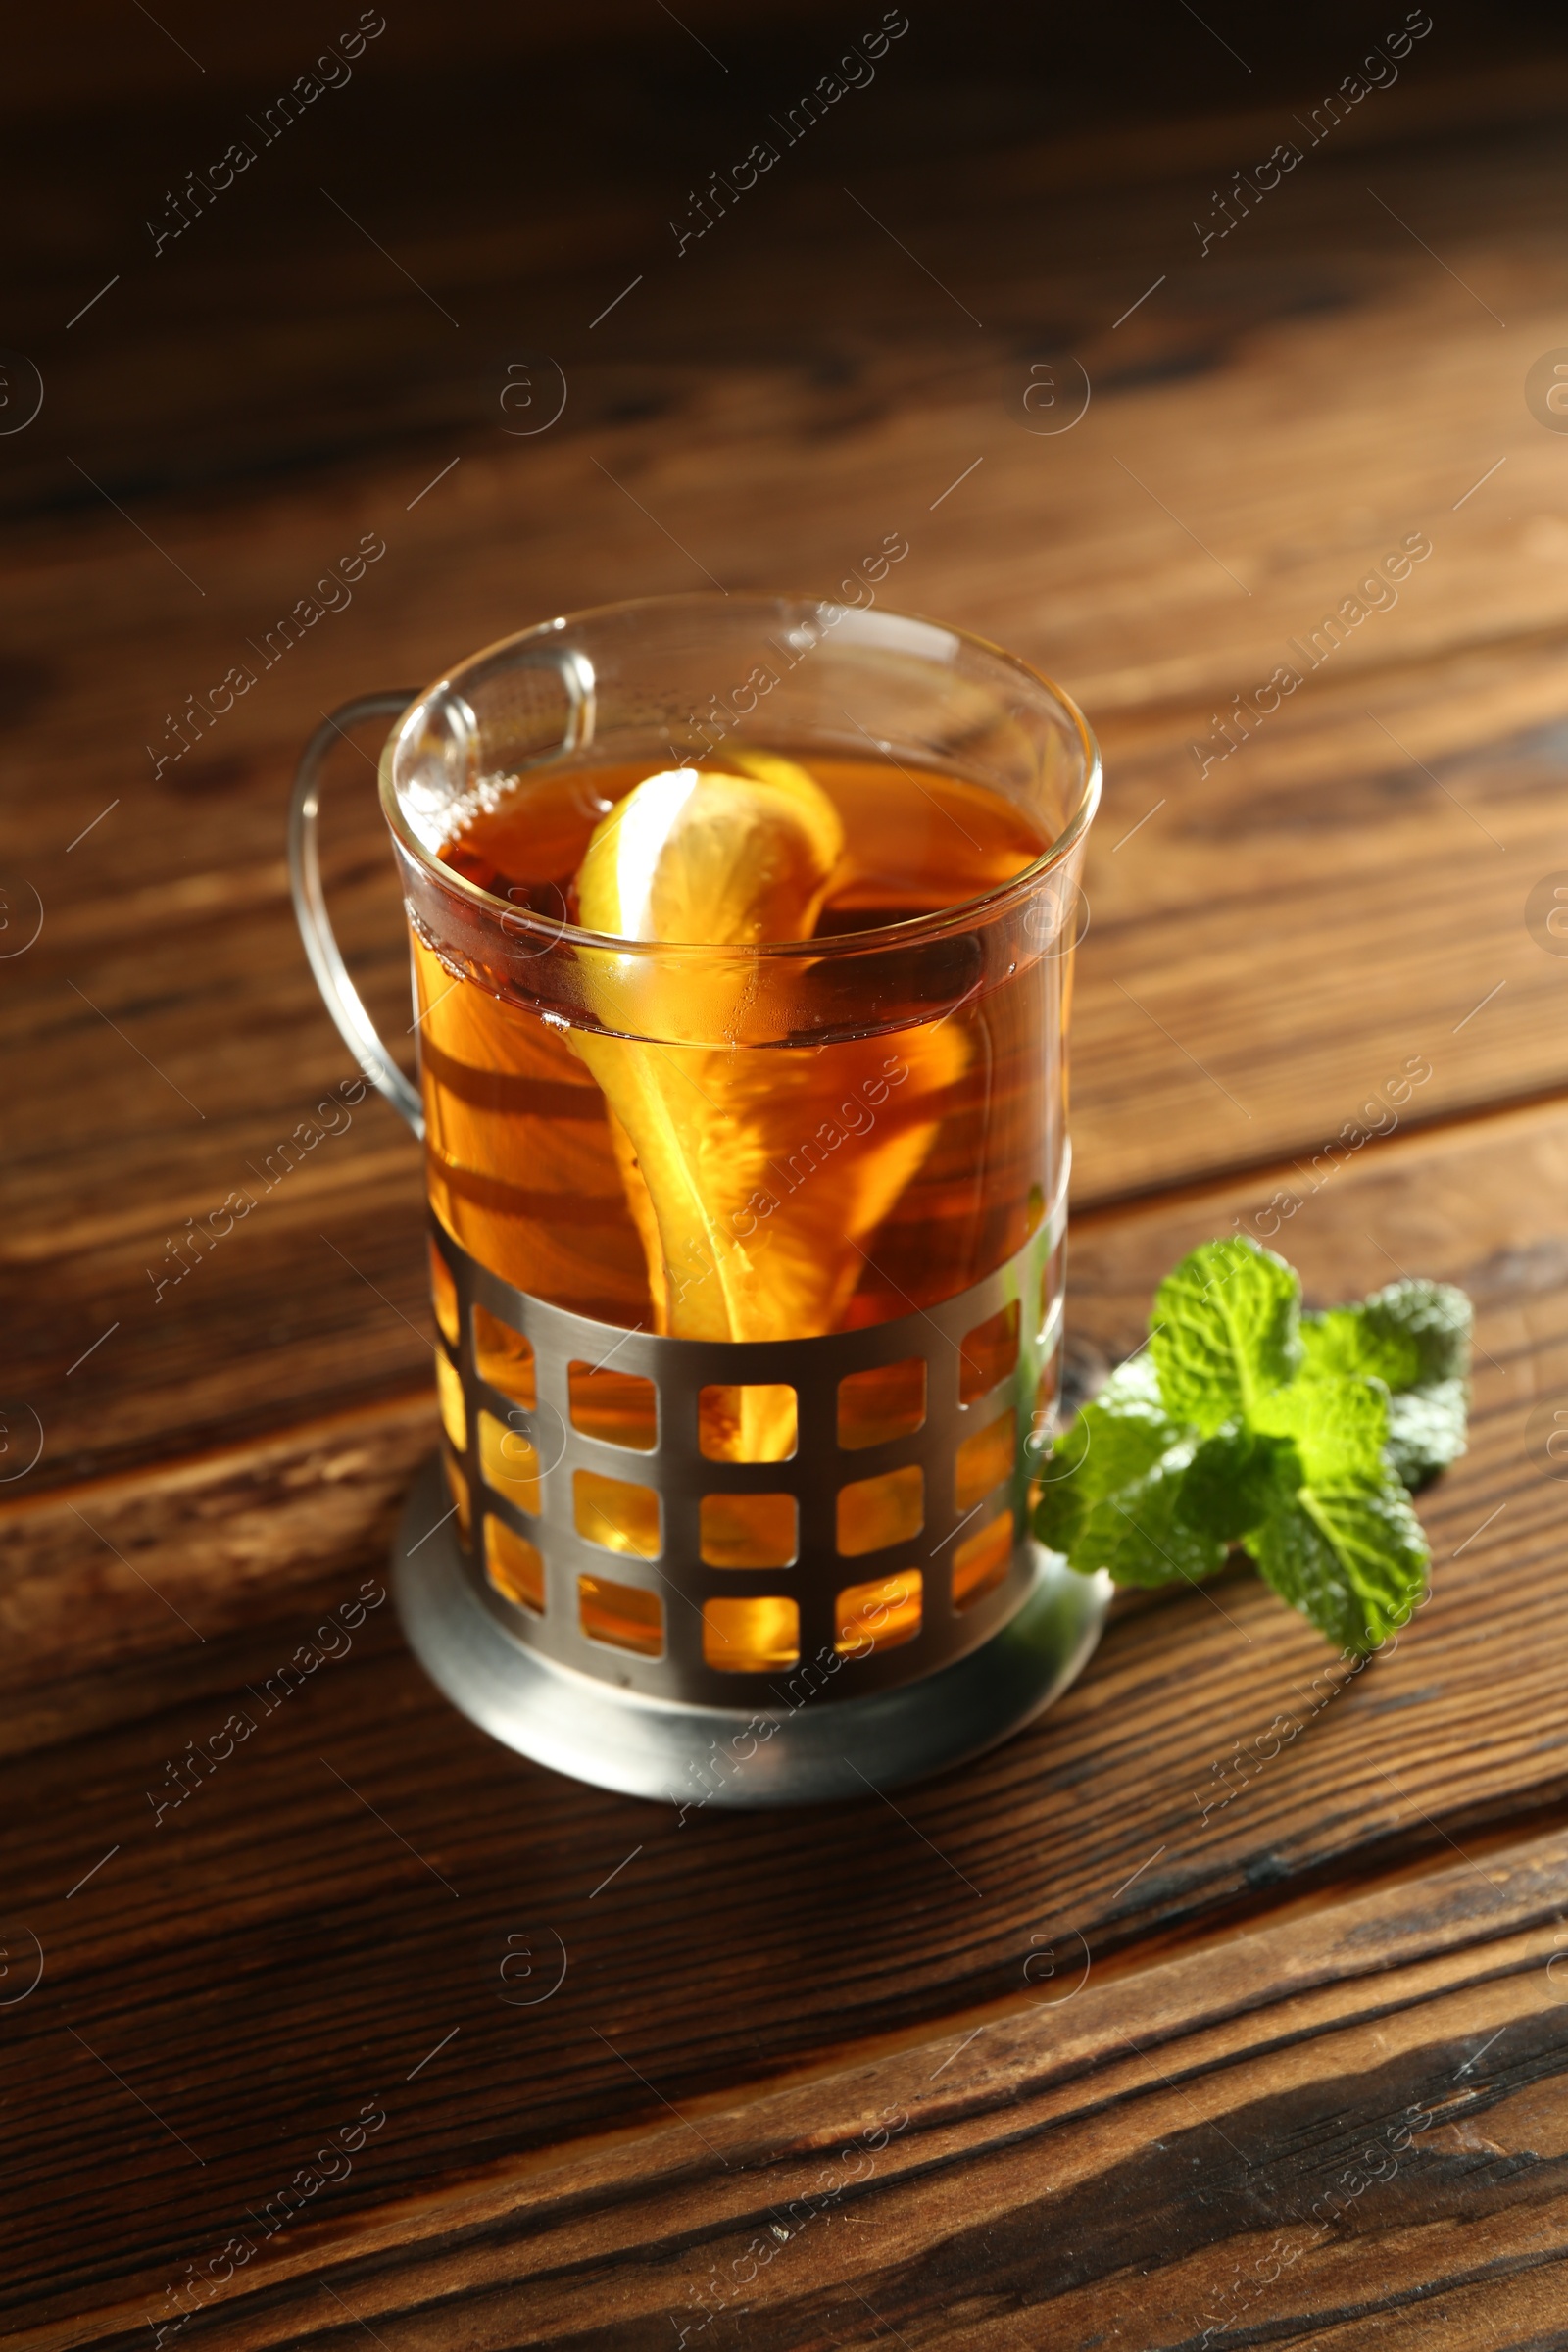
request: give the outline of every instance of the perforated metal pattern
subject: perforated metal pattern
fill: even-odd
[[[1067,1165],[1054,1200],[1028,1242],[1000,1269],[949,1301],[871,1328],[784,1343],[701,1342],[621,1330],[539,1301],[487,1271],[433,1221],[433,1241],[456,1286],[459,1344],[445,1350],[460,1379],[464,1408],[458,1465],[467,1485],[467,1571],[486,1607],[522,1645],[606,1684],[671,1700],[721,1706],[837,1701],[913,1682],[976,1648],[1011,1617],[1026,1593],[1032,1561],[1024,1523],[1029,1470],[1025,1448],[1045,1376],[1060,1348]],[[699,1447],[699,1396],[705,1386],[793,1386],[798,1399],[798,1447],[789,1459],[755,1462],[707,1459]],[[798,1511],[798,1554],[789,1566],[740,1569],[702,1560],[703,1498],[742,1494],[793,1495]],[[838,1385],[846,1376],[914,1358],[926,1362],[925,1419],[918,1429],[854,1449],[840,1446]],[[590,1435],[572,1423],[567,1367],[575,1362],[642,1377],[657,1387],[657,1441],[650,1451]],[[766,1672],[721,1669],[705,1656],[705,1604],[763,1597],[793,1601],[799,1617],[794,1661],[786,1638]],[[871,1552],[839,1550],[839,1494],[846,1486],[916,1466],[924,1477],[919,1530]],[[580,1532],[573,1486],[579,1473],[614,1480],[658,1495],[657,1556],[609,1548]],[[533,1349],[537,1403],[529,1411],[479,1376],[474,1341],[475,1306],[526,1339]],[[992,1315],[1017,1304],[1017,1361],[985,1393],[961,1401],[964,1344]],[[486,1573],[486,1520],[532,1545],[542,1563],[542,1613],[504,1596]],[[520,1464],[534,1447],[540,1472],[533,1509],[499,1492],[480,1455],[480,1413],[510,1432]],[[634,1647],[589,1638],[582,1625],[582,1578],[632,1590]],[[965,1606],[954,1600],[954,1559],[1004,1512],[1012,1519],[1011,1548]],[[919,1576],[919,1629],[907,1639],[908,1602],[859,1621],[851,1655],[843,1653],[841,1593],[890,1578],[894,1594],[913,1592],[913,1571]],[[1008,1415],[1011,1444],[971,1446],[965,1459],[989,1480],[979,1498],[958,1495],[960,1449]]]

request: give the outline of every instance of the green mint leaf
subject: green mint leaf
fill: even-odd
[[[1319,1487],[1361,1481],[1377,1484],[1384,1475],[1389,1407],[1388,1393],[1381,1381],[1307,1367],[1292,1383],[1260,1399],[1253,1417],[1259,1431],[1293,1440],[1299,1456],[1304,1482]]]
[[[1204,1441],[1195,1452],[1185,1477],[1180,1508],[1185,1524],[1229,1545],[1242,1542],[1264,1518],[1281,1489],[1293,1494],[1303,1477],[1299,1456],[1287,1439],[1262,1435],[1240,1427],[1227,1427]]]
[[[1301,1317],[1301,1335],[1307,1363],[1328,1370],[1370,1374],[1383,1379],[1393,1393],[1467,1375],[1473,1316],[1470,1299],[1454,1286],[1408,1277],[1386,1287],[1358,1305],[1340,1307]]]
[[[1416,1386],[1466,1378],[1470,1365],[1473,1314],[1470,1298],[1456,1287],[1420,1278],[1407,1278],[1386,1287],[1366,1299],[1361,1311],[1368,1326],[1381,1334],[1399,1335],[1414,1344],[1420,1361]]]
[[[1392,1393],[1411,1388],[1421,1377],[1423,1356],[1411,1333],[1372,1323],[1363,1307],[1356,1304],[1302,1316],[1300,1326],[1304,1371],[1349,1376],[1368,1375],[1381,1379]]]
[[[1249,1418],[1260,1396],[1290,1381],[1299,1359],[1298,1276],[1283,1260],[1243,1236],[1203,1244],[1181,1261],[1156,1292],[1150,1346],[1165,1409],[1173,1421],[1192,1424],[1206,1437],[1237,1418]]]
[[[1181,1438],[1182,1432],[1168,1421],[1159,1402],[1157,1383],[1141,1357],[1120,1367],[1052,1447],[1036,1472],[1042,1490],[1033,1524],[1039,1541],[1071,1558],[1086,1515],[1102,1498],[1135,1483],[1152,1469]]]
[[[1408,1277],[1382,1290],[1360,1305],[1336,1308],[1302,1318],[1301,1335],[1308,1370],[1377,1376],[1391,1390],[1386,1461],[1409,1488],[1422,1484],[1464,1452],[1467,1433],[1467,1385],[1472,1316],[1470,1300],[1454,1287]]]
[[[1390,1632],[1406,1623],[1425,1587],[1430,1549],[1402,1486],[1389,1476],[1380,1484],[1318,1489],[1303,1485],[1293,1496],[1281,1491],[1263,1524],[1249,1537],[1248,1547],[1265,1581],[1343,1650],[1361,1655],[1378,1646]]]
[[[1468,1385],[1462,1377],[1429,1383],[1389,1399],[1389,1433],[1385,1454],[1392,1469],[1409,1490],[1420,1487],[1465,1452],[1467,1445]]]
[[[1104,1569],[1119,1583],[1154,1588],[1212,1576],[1241,1542],[1269,1585],[1348,1653],[1363,1654],[1406,1621],[1425,1588],[1429,1546],[1404,1492],[1464,1450],[1471,1307],[1452,1287],[1405,1278],[1361,1303],[1301,1316],[1298,1277],[1281,1258],[1239,1236],[1195,1250],[1159,1287],[1148,1347],[1120,1367],[1049,1452],[1038,1475],[1035,1534],[1086,1575]]]
[[[1146,1346],[1113,1369],[1092,1401],[1095,1405],[1115,1408],[1136,1404],[1152,1405],[1163,1413],[1164,1405],[1156,1367]]]
[[[1195,1448],[1190,1438],[1171,1448],[1154,1467],[1133,1483],[1096,1502],[1085,1515],[1069,1553],[1070,1564],[1081,1573],[1092,1574],[1103,1566],[1117,1583],[1155,1589],[1178,1581],[1198,1582],[1223,1567],[1229,1544],[1188,1523],[1182,1508],[1186,1477]]]

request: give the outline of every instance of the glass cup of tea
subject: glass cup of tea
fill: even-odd
[[[414,1489],[393,1557],[399,1604],[414,1650],[456,1704],[513,1747],[585,1781],[684,1804],[762,1805],[859,1794],[961,1760],[1025,1723],[1074,1676],[1097,1638],[1108,1589],[1040,1548],[1029,1532],[1032,1480],[1054,1405],[1060,1357],[1067,1181],[1066,1037],[1085,838],[1101,790],[1097,746],[1073,703],[1021,661],[959,630],[866,605],[743,593],[642,599],[553,620],[475,654],[422,693],[364,697],[324,721],[302,760],[290,838],[296,904],[311,963],[342,1037],[425,1144],[441,1449]],[[315,846],[320,764],[343,727],[395,712],[379,781],[408,908],[417,1018],[417,1088],[376,1036],[331,937]]]

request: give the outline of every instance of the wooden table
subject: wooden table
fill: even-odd
[[[164,249],[144,227],[309,62],[320,24],[293,2],[261,23],[38,24],[8,105],[10,169],[31,205],[7,333],[43,372],[42,414],[0,443],[12,560],[3,595],[7,920],[39,936],[2,964],[11,1114],[3,1676],[5,2331],[19,2345],[213,2344],[674,2347],[1494,2346],[1568,2345],[1568,1484],[1549,1444],[1568,1399],[1568,961],[1545,920],[1568,866],[1568,441],[1544,404],[1564,312],[1567,65],[1546,19],[1445,8],[1388,87],[1315,114],[1365,49],[1366,22],[1333,6],[1275,37],[1233,7],[1051,33],[1033,15],[925,17],[689,251],[667,226],[839,54],[845,21],[821,8],[581,11],[542,30],[498,8],[398,19]],[[1083,1680],[1029,1733],[948,1780],[827,1814],[680,1817],[564,1782],[488,1742],[424,1683],[378,1595],[391,1519],[434,1430],[417,1152],[374,1098],[161,1300],[174,1242],[270,1155],[346,1067],[294,936],[281,847],[292,756],[322,710],[563,609],[709,581],[826,592],[890,530],[909,539],[897,599],[1006,641],[1081,697],[1107,755],[1076,1008],[1071,1344],[1086,1372],[1137,1344],[1153,1283],[1184,1248],[1274,1209],[1314,1302],[1362,1293],[1404,1267],[1465,1284],[1479,1312],[1471,1452],[1424,1500],[1436,1590],[1396,1651],[1314,1700],[1323,1643],[1241,1570],[1207,1591],[1121,1603]],[[377,1018],[402,1035],[408,987],[392,872],[364,761],[342,750],[325,856],[341,934]],[[176,761],[174,725],[366,532],[386,556]],[[177,1806],[178,1767],[305,1643],[320,1663]],[[1410,534],[1432,551],[1313,667],[1293,652]],[[1420,1064],[1396,1134],[1329,1154],[1364,1102]],[[1290,662],[1304,682],[1259,724],[1237,703]],[[533,1954],[527,2004],[500,1977],[510,1936]],[[1293,138],[1301,160],[1259,197],[1256,166]]]

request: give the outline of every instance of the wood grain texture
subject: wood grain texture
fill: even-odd
[[[1313,1633],[1246,1573],[1122,1610],[1079,1685],[1033,1729],[978,1764],[899,1797],[816,1814],[740,1817],[648,1806],[576,1787],[499,1749],[438,1698],[408,1658],[383,1608],[345,1641],[305,1610],[230,1636],[189,1689],[150,1676],[117,1724],[101,1703],[78,1738],[0,1765],[5,1884],[48,1956],[44,1984],[10,2015],[12,2128],[27,2160],[9,2215],[19,2291],[69,2270],[84,2215],[61,2184],[69,2145],[110,2135],[136,2163],[89,2185],[96,2264],[173,2260],[297,2168],[323,2131],[374,2094],[399,2107],[371,2170],[343,2183],[344,2205],[372,2202],[804,2064],[865,2035],[917,2029],[1017,1991],[1033,1938],[1084,1937],[1097,1960],[1201,1922],[1252,1917],[1297,1894],[1414,1856],[1485,1855],[1486,1842],[1568,1801],[1568,1659],[1557,1589],[1566,1495],[1536,1414],[1568,1395],[1568,1112],[1546,1107],[1369,1145],[1298,1207],[1289,1245],[1318,1301],[1374,1284],[1397,1262],[1466,1282],[1479,1306],[1472,1451],[1421,1503],[1436,1556],[1435,1596],[1394,1649],[1348,1679]],[[1074,1247],[1074,1329],[1109,1356],[1137,1342],[1155,1275],[1188,1244],[1257,1208],[1250,1180],[1083,1218]],[[514,2017],[487,1982],[510,1933],[570,1956],[560,1995]],[[173,1804],[188,1741],[207,1746],[237,1710],[234,1752]],[[323,1656],[286,1700],[276,1678],[301,1645]],[[169,1594],[197,1624],[205,1563]]]
[[[292,5],[267,21],[209,26],[203,77],[151,24],[105,18],[87,45],[48,23],[25,28],[10,132],[13,167],[33,200],[14,238],[12,329],[51,385],[44,415],[0,470],[0,501],[12,514],[88,513],[96,496],[70,458],[124,504],[333,469],[497,433],[506,363],[530,351],[555,353],[572,375],[567,432],[640,419],[672,438],[724,373],[746,392],[718,405],[742,435],[796,409],[818,440],[948,395],[967,374],[1005,371],[1011,408],[1029,358],[1076,350],[1108,393],[1200,376],[1258,323],[1345,301],[1348,279],[1382,279],[1401,234],[1365,202],[1363,156],[1431,158],[1457,134],[1490,141],[1499,175],[1560,106],[1562,60],[1549,13],[1453,0],[1397,78],[1312,147],[1294,118],[1337,85],[1369,37],[1353,0],[1324,0],[1308,22],[1253,24],[1246,74],[1200,27],[1157,8],[1135,12],[1135,37],[1002,4],[979,36],[965,13],[929,4],[883,56],[874,80],[792,141],[786,116],[863,25],[821,3],[725,12],[724,38],[617,0],[525,22],[486,1],[465,13],[461,49],[436,12],[405,7],[361,54],[352,76],[269,141],[262,117],[324,35]],[[1205,255],[1193,228],[1221,185],[1285,139],[1301,143],[1313,168]],[[764,138],[780,163],[680,256],[670,221],[695,223],[692,194]],[[168,199],[238,135],[257,161],[156,254],[150,228],[179,221]],[[1428,242],[1483,237],[1451,173],[1437,172]],[[1182,307],[1111,324],[1162,270],[1183,283]],[[905,255],[845,196],[846,183],[902,239]],[[409,168],[447,127],[439,172]],[[120,281],[73,329],[65,323],[114,273]],[[606,318],[604,308],[640,273],[644,290]]]
[[[564,451],[535,474],[478,458],[397,534],[394,501],[362,484],[326,519],[321,498],[227,516],[211,552],[246,541],[245,599],[232,635],[189,656],[204,688],[310,577],[308,563],[384,524],[390,550],[350,610],[289,655],[189,759],[66,846],[111,804],[159,716],[113,710],[109,679],[142,677],[172,618],[162,588],[138,576],[151,558],[100,542],[91,666],[62,654],[67,605],[90,577],[81,558],[22,583],[19,643],[52,644],[56,681],[37,717],[18,728],[16,864],[47,908],[39,943],[7,970],[4,1013],[13,1080],[32,1104],[0,1250],[19,1303],[14,1387],[43,1417],[48,1441],[36,1483],[93,1476],[399,1390],[416,1375],[424,1321],[416,1159],[388,1112],[371,1102],[303,1169],[266,1191],[255,1219],[161,1306],[153,1288],[183,1229],[263,1174],[346,1065],[303,964],[278,856],[289,755],[322,710],[353,687],[419,673],[516,617],[518,545],[566,603],[660,579],[630,564],[586,579],[579,502],[616,496],[582,456]],[[1213,705],[1179,697],[1109,714],[1110,786],[1091,858],[1074,1050],[1079,1200],[1093,1203],[1225,1167],[1312,1152],[1416,1054],[1431,1059],[1423,1116],[1552,1090],[1562,1081],[1561,964],[1525,927],[1529,889],[1555,868],[1565,690],[1550,637],[1563,572],[1541,560],[1534,634],[1462,654],[1441,640],[1400,652],[1412,599],[1373,620],[1250,741],[1200,782],[1190,745]],[[378,1017],[395,1041],[409,1029],[401,921],[368,768],[345,748],[329,843],[328,879],[344,942]],[[813,497],[881,528],[897,516],[862,445],[812,466]],[[1038,647],[1020,612],[956,604],[953,558],[915,548],[901,594]],[[1376,541],[1323,551],[1279,623],[1300,627]],[[1477,555],[1460,549],[1445,582],[1437,550],[1419,585],[1450,600],[1452,633],[1471,624]],[[1144,540],[1114,558],[1147,594],[1161,559]],[[672,480],[636,473],[639,495],[685,526]],[[1265,647],[1218,656],[1249,689],[1269,673]],[[928,422],[930,483],[942,480],[952,416]],[[804,485],[782,450],[773,498],[786,516]],[[1103,561],[1098,498],[1081,512],[1078,547]],[[891,480],[912,464],[907,427],[882,448]],[[1197,410],[1173,422],[1184,449],[1209,429]],[[71,777],[68,819],[41,778]],[[623,526],[599,504],[592,547]],[[121,1327],[79,1374],[70,1369],[116,1323]],[[989,546],[1001,525],[988,508],[977,528]]]
[[[109,2344],[186,2312],[199,2338],[234,2348],[347,2340],[364,2328],[402,2352],[435,2344],[653,2346],[667,2341],[783,2347],[906,2340],[1077,2352],[1111,2332],[1135,2351],[1228,2341],[1416,2343],[1442,2321],[1446,2343],[1556,2342],[1568,2251],[1568,2034],[1560,1976],[1566,1840],[1561,1832],[1346,1896],[1307,1915],[1120,1971],[1097,1969],[1067,1933],[1024,1950],[1011,1997],[931,2038],[737,2103],[686,2101],[640,2132],[585,2140],[566,2163],[498,2164],[463,2182],[397,2197],[396,2133],[408,2128],[408,2093],[371,2104],[378,2135],[311,2208],[286,2220],[262,2186],[221,2224],[184,2232],[193,2258],[122,2271],[83,2262],[49,2308],[15,2295],[12,2340],[41,2352],[75,2341]],[[512,2065],[532,2073],[528,2012],[506,2024]]]
[[[422,1389],[408,1397],[316,1417],[302,1428],[122,1476],[50,1491],[14,1506],[4,1520],[5,1552],[0,1574],[0,1688],[8,1692],[0,1747],[26,1746],[59,1712],[55,1701],[36,1702],[39,1687],[175,1649],[188,1676],[193,1646],[256,1621],[257,1613],[299,1600],[329,1572],[338,1585],[353,1571],[383,1566],[410,1475],[430,1450],[437,1427],[433,1392]]]
[[[237,2232],[257,2250],[169,2343],[637,2347],[1036,2346],[1565,2347],[1568,1710],[1555,1412],[1568,1410],[1566,963],[1526,902],[1563,849],[1568,491],[1523,377],[1561,339],[1563,44],[1549,18],[1456,0],[1403,67],[1206,254],[1193,222],[1346,72],[1368,28],[1346,0],[1286,24],[918,13],[877,73],[680,262],[667,222],[845,37],[842,12],[691,8],[393,22],[361,68],[156,262],[143,218],[319,37],[290,1],[264,23],[33,24],[5,112],[20,207],[8,332],[44,370],[38,426],[0,439],[6,922],[43,908],[37,945],[0,962],[0,1028],[16,1120],[0,1221],[10,1397],[43,1422],[37,1471],[0,1487],[0,2029],[7,2161],[0,2306],[8,2342],[128,2346],[199,2305],[189,2279]],[[1412,1269],[1464,1283],[1480,1315],[1472,1451],[1423,1501],[1436,1591],[1400,1641],[1352,1678],[1244,1571],[1200,1592],[1121,1600],[1084,1679],[1036,1728],[958,1776],[824,1815],[677,1814],[563,1782],[486,1741],[414,1669],[381,1592],[388,1519],[432,1432],[418,1152],[374,1098],[285,1176],[279,1149],[347,1070],[295,939],[280,848],[291,761],[322,710],[574,605],[708,582],[834,588],[891,529],[910,540],[891,599],[1001,638],[1082,696],[1108,757],[1077,988],[1071,1348],[1084,1378],[1138,1344],[1152,1285],[1187,1246],[1240,1224],[1278,1242],[1321,1304]],[[408,1046],[408,966],[364,740],[336,756],[323,855],[343,943],[385,1033]],[[258,643],[362,533],[386,542],[346,607],[269,665]],[[1433,552],[1315,667],[1292,650],[1413,531]],[[506,366],[547,352],[567,376],[559,425],[507,437]],[[255,1211],[159,1303],[172,1242],[242,1185]],[[245,660],[257,684],[174,762],[170,717]],[[1298,658],[1303,683],[1222,760],[1218,718]],[[1083,421],[1053,437],[1025,390],[1092,383]]]

